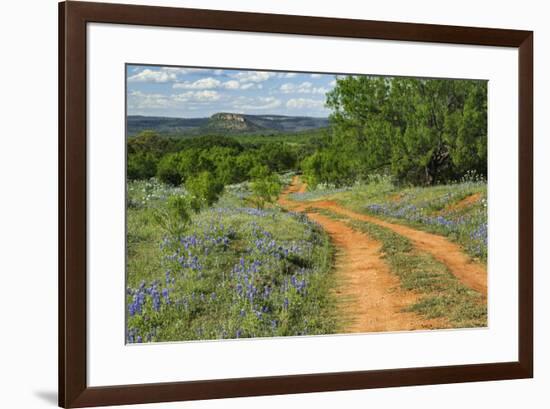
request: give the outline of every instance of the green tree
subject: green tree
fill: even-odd
[[[137,136],[128,139],[127,146],[127,177],[132,180],[135,179],[147,179],[156,175],[157,171],[157,167],[161,157],[174,149],[175,145],[171,139],[162,137],[152,131],[143,131]]]
[[[297,158],[296,152],[289,144],[280,142],[276,143],[270,142],[261,146],[258,152],[258,159],[272,171],[277,172],[285,171],[294,168],[296,164]]]
[[[143,179],[148,179],[156,175],[157,171],[157,166],[159,161],[158,157],[151,153],[143,152],[128,154],[127,163],[127,175],[128,179],[132,180]]]
[[[216,169],[215,165],[208,155],[208,150],[203,150],[196,148],[191,148],[175,153],[171,153],[162,157],[157,167],[157,175],[162,182],[178,186],[177,185],[183,184],[188,178],[196,175],[202,172],[207,171],[214,174]]]
[[[276,174],[270,173],[268,167],[264,165],[256,165],[250,172],[250,176],[252,177],[251,188],[253,193],[249,199],[254,206],[259,209],[265,208],[266,204],[275,202],[281,191],[281,184]]]
[[[305,159],[302,163],[302,169],[304,173],[306,182],[311,186],[315,186],[321,183],[329,183],[339,185],[346,185],[352,183],[358,176],[358,167],[355,152],[349,152],[333,147],[329,147],[320,150]]]
[[[457,179],[467,171],[475,169],[482,175],[486,175],[486,141],[487,137],[486,108],[487,92],[486,81],[395,79],[390,98],[399,101],[401,108],[393,110],[393,114],[400,120],[398,143],[392,145],[392,167],[396,176],[400,179],[410,181],[414,183],[433,184]]]
[[[185,183],[185,187],[191,198],[191,206],[196,212],[203,208],[210,206],[216,202],[223,191],[224,187],[223,183],[216,179],[215,175],[207,171],[204,171],[196,175],[189,177]]]
[[[235,170],[238,176],[236,178],[238,182],[241,182],[249,179],[250,172],[255,165],[258,164],[258,160],[256,152],[252,150],[246,150],[236,157],[235,164],[236,168]]]
[[[350,178],[365,178],[372,173],[391,173],[398,181],[419,184],[433,184],[457,179],[467,171],[474,169],[481,175],[486,175],[487,101],[487,85],[486,81],[395,78],[386,78],[366,76],[350,76],[338,79],[335,88],[327,94],[327,106],[332,109],[331,119],[333,134],[326,152],[316,154],[303,162],[304,171],[309,179],[317,181],[328,181],[338,184],[349,183]]]
[[[205,156],[214,166],[216,177],[225,185],[239,182],[243,180],[237,165],[237,156],[239,152],[236,148],[226,147],[215,146],[217,147],[212,147],[205,151]]]
[[[181,184],[183,180],[181,175],[179,166],[180,162],[180,155],[176,153],[172,153],[164,156],[159,162],[157,166],[157,176],[162,182],[176,186]]]

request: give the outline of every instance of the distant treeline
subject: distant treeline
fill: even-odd
[[[291,144],[280,140],[271,142],[269,137],[264,137],[262,142],[258,142],[260,137],[251,137],[256,143],[244,144],[230,137],[222,136],[209,136],[185,138],[170,138],[161,136],[151,131],[144,131],[139,136],[128,139],[127,148],[127,178],[132,179],[145,179],[156,176],[162,181],[174,185],[179,185],[185,182],[187,178],[206,171],[215,176],[217,180],[225,185],[242,182],[250,178],[252,170],[258,165],[264,166],[271,172],[282,172],[297,169],[301,161],[315,152],[319,147],[320,139],[305,139],[299,144]]]
[[[326,104],[332,111],[329,128],[287,134],[185,137],[175,138],[147,131],[128,139],[127,175],[129,179],[145,179],[155,176],[164,182],[176,185],[185,183],[186,179],[202,172],[208,172],[222,184],[238,183],[249,179],[254,168],[261,165],[270,172],[301,171],[311,187],[321,183],[348,185],[374,174],[391,175],[396,183],[428,185],[458,180],[468,172],[474,172],[483,178],[487,173],[487,81],[390,78],[360,76],[338,78],[335,88],[327,94]]]

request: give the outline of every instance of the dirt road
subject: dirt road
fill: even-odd
[[[293,211],[305,212],[309,218],[320,224],[330,236],[337,251],[335,267],[338,285],[335,291],[345,333],[352,333],[444,328],[449,327],[445,319],[426,319],[415,313],[403,311],[418,300],[418,295],[411,291],[402,291],[398,278],[392,274],[386,262],[382,259],[380,250],[382,245],[368,236],[349,227],[346,223],[326,217],[314,212],[306,211],[313,203],[294,202],[287,197],[291,193],[305,191],[305,185],[300,182],[298,178],[294,178],[292,183],[279,199],[279,204]]]
[[[451,272],[464,284],[485,296],[487,295],[487,273],[485,265],[472,261],[463,251],[458,244],[452,242],[445,237],[419,230],[399,224],[385,221],[376,217],[355,212],[344,207],[335,202],[329,201],[296,202],[288,200],[287,195],[292,192],[305,191],[306,187],[296,176],[291,186],[282,198],[285,204],[296,211],[302,211],[310,207],[320,209],[327,209],[350,218],[375,224],[389,229],[409,239],[417,249],[429,253],[448,267]]]

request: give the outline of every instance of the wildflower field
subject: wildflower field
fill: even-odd
[[[243,206],[243,198],[246,194],[246,187],[230,187],[215,207],[200,213],[182,236],[168,236],[155,223],[153,215],[170,194],[186,194],[181,188],[171,188],[154,180],[129,182],[127,301],[127,339],[128,343],[317,334],[333,333],[336,329],[329,292],[331,281],[332,250],[327,236],[320,227],[301,214],[285,212],[278,208],[258,209]]]

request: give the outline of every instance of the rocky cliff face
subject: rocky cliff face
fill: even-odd
[[[219,113],[212,115],[211,119],[214,120],[228,121],[245,122],[245,118],[241,115],[240,114],[228,113]]]
[[[252,131],[258,128],[248,121],[243,115],[232,113],[218,113],[211,116],[208,123],[208,128],[213,129],[225,131]]]

